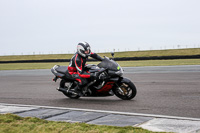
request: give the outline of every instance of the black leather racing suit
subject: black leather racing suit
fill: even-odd
[[[87,78],[92,78],[90,77],[95,76],[93,74],[85,71],[84,69],[86,62],[88,58],[89,57],[84,58],[86,57],[83,57],[77,53],[75,53],[75,55],[71,58],[70,63],[68,67],[68,71],[70,75],[73,75],[71,76],[76,78],[75,79],[79,82],[81,86],[83,86],[87,84]],[[102,59],[98,54],[94,53],[91,52],[90,58],[91,57],[97,60],[102,61]]]

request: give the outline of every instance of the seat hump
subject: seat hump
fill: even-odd
[[[68,70],[68,67],[66,66],[58,66],[60,67],[56,68],[56,71],[60,73],[66,74]]]

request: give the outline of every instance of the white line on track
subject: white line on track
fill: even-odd
[[[68,110],[81,111],[91,112],[106,113],[115,114],[124,115],[139,116],[147,117],[162,118],[173,119],[184,120],[199,121],[200,121],[200,118],[195,118],[183,117],[171,116],[163,115],[147,114],[138,113],[122,112],[114,111],[98,110],[87,109],[73,108],[57,107],[50,106],[46,106],[32,105],[15,104],[0,103],[0,105],[9,106],[14,106],[29,107],[43,108],[56,109],[64,109]]]

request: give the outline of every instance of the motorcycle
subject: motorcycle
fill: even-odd
[[[114,60],[104,56],[104,57],[101,62],[97,65],[86,65],[84,69],[89,72],[92,73],[98,73],[99,77],[102,77],[99,79],[94,80],[88,79],[89,81],[87,85],[85,87],[81,88],[83,96],[82,94],[81,96],[75,92],[74,88],[78,85],[78,81],[68,73],[68,68],[67,66],[63,66],[55,65],[51,70],[51,71],[55,76],[56,77],[52,80],[56,82],[59,77],[61,79],[60,83],[60,87],[56,89],[60,91],[64,94],[64,95],[72,99],[77,99],[81,97],[96,97],[113,96],[115,95],[121,99],[126,100],[130,100],[136,96],[137,91],[135,86],[131,80],[122,76],[123,74],[123,70],[118,63],[117,64]]]

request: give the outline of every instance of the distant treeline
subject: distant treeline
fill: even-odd
[[[159,56],[143,57],[128,57],[114,58],[115,61],[127,61],[142,60],[164,60],[179,59],[199,59],[200,57],[200,55],[181,55],[179,56]],[[69,59],[46,59],[42,60],[25,60],[9,61],[0,61],[0,63],[40,63],[55,62],[68,62],[71,60]],[[88,59],[88,61],[95,61],[97,60],[92,59]]]

